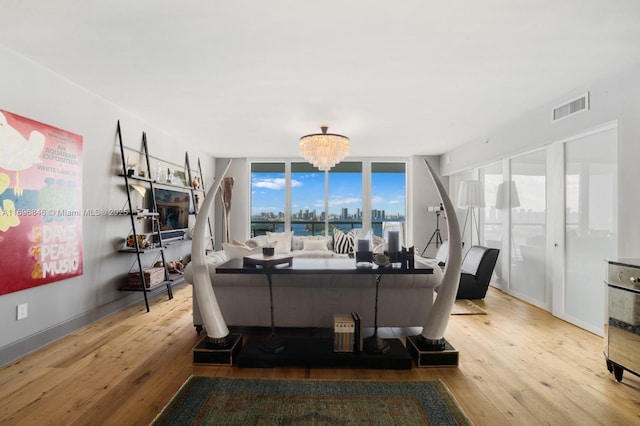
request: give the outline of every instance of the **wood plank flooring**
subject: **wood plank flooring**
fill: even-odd
[[[253,377],[333,379],[442,379],[475,425],[625,425],[640,424],[640,379],[626,371],[622,382],[618,383],[606,369],[602,338],[580,329],[494,289],[490,289],[486,299],[477,303],[487,311],[489,315],[456,315],[451,317],[445,337],[461,352],[459,368],[414,368],[410,370],[377,370],[357,368],[301,368],[241,369],[237,367],[192,365],[192,348],[199,341],[191,322],[191,286],[183,285],[174,289],[174,300],[166,300],[166,294],[152,298],[151,312],[146,313],[142,302],[82,329],[42,349],[0,369],[0,425],[146,425],[153,419],[190,375]],[[384,329],[385,333],[401,336],[406,332],[401,329]]]

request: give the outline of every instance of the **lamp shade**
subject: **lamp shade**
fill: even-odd
[[[461,182],[458,200],[458,206],[461,208],[466,208],[485,207],[484,190],[481,182],[473,180],[466,180]]]
[[[499,183],[497,190],[496,199],[496,209],[506,210],[520,206],[520,203],[517,188],[514,181],[507,182]],[[508,194],[507,189],[507,183],[510,189],[510,194]]]

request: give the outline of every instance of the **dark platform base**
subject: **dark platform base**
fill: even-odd
[[[360,367],[382,369],[411,369],[413,365],[413,360],[402,343],[399,339],[384,339],[389,346],[389,350],[384,353],[371,353],[363,352],[355,353],[333,352],[333,338],[317,337],[310,338],[298,337],[285,337],[286,348],[280,353],[266,353],[261,350],[263,339],[259,337],[254,337],[247,340],[246,345],[237,358],[239,367],[254,368],[264,368],[284,366],[331,366]]]
[[[242,347],[242,335],[234,334],[231,335],[232,343],[228,348],[220,349],[212,349],[206,344],[207,336],[205,336],[200,341],[193,349],[193,354],[194,364],[219,365],[225,365],[232,366]]]
[[[459,353],[445,338],[445,349],[443,350],[425,351],[420,349],[416,341],[418,336],[407,336],[406,341],[408,351],[418,367],[458,367]]]

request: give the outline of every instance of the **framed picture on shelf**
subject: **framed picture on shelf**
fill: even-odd
[[[172,182],[175,184],[179,184],[185,186],[189,186],[188,180],[186,175],[185,172],[181,171],[174,170],[173,173],[173,178]]]

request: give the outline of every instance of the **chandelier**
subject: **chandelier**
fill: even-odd
[[[328,171],[343,159],[349,152],[349,139],[342,135],[327,133],[328,126],[321,126],[322,133],[312,134],[301,137],[299,146],[301,155],[309,162],[322,171]]]

